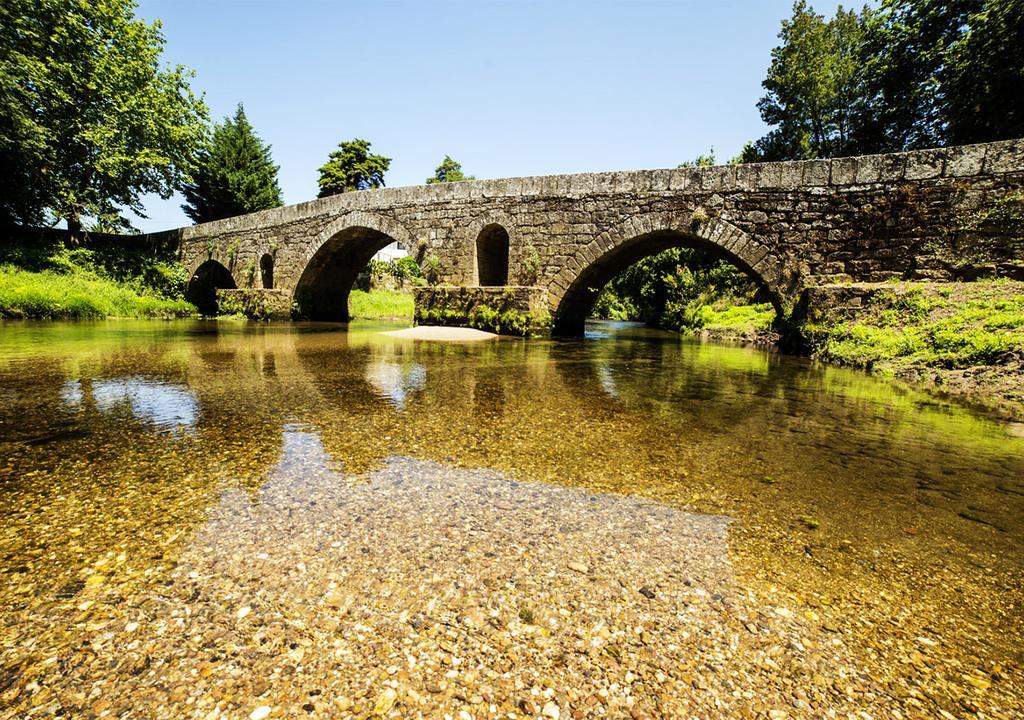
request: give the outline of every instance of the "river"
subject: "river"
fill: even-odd
[[[702,343],[628,324],[594,323],[580,340],[499,339],[463,344],[404,340],[382,334],[390,326],[110,321],[91,324],[6,323],[0,334],[0,718],[18,717],[765,717],[1021,717],[1024,712],[1024,442],[1004,425],[882,378],[749,348]]]

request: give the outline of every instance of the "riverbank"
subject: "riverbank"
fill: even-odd
[[[175,258],[156,248],[118,243],[99,243],[88,246],[69,246],[60,238],[29,243],[9,242],[0,247],[0,319],[54,319],[77,320],[111,318],[153,318],[186,317],[196,314],[196,307],[183,298],[186,280],[184,270]]]
[[[865,369],[878,374],[897,378],[940,396],[960,401],[1004,419],[1024,422],[1024,282],[996,280],[967,283],[898,283],[860,284],[821,290],[820,294],[831,294],[825,306],[833,309],[811,315],[800,331],[812,357],[825,362]]]

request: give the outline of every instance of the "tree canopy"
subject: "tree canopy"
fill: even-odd
[[[9,220],[30,223],[64,218],[74,234],[90,216],[101,230],[130,229],[123,208],[142,214],[141,195],[152,192],[166,198],[183,183],[204,131],[207,113],[204,103],[188,87],[192,72],[181,66],[163,68],[159,60],[165,42],[159,21],[149,25],[134,17],[136,6],[133,0],[5,0],[0,7],[0,213]]]
[[[767,93],[757,102],[763,121],[776,128],[756,143],[757,152],[765,159],[806,158],[841,154],[849,148],[852,125],[853,102],[857,98],[859,50],[863,34],[863,19],[853,12],[839,8],[833,18],[828,20],[816,12],[803,0],[796,0],[793,9],[793,16],[783,22],[779,37],[783,44],[772,50],[772,61],[763,85]]]
[[[440,165],[436,168],[434,176],[427,178],[425,183],[430,184],[465,181],[476,180],[474,176],[464,174],[461,164],[452,159],[450,156],[446,155]]]
[[[796,0],[791,18],[784,21],[764,85],[766,92],[757,105],[771,131],[743,152],[744,161],[807,158],[904,150],[948,144],[980,142],[1024,136],[1024,53],[1024,0],[882,0],[877,8],[865,7],[859,14],[840,7],[830,20],[814,12],[805,0]]]
[[[282,205],[281,192],[277,179],[278,166],[273,164],[269,146],[261,141],[246,117],[243,106],[239,104],[234,116],[214,125],[210,138],[199,151],[192,180],[184,186],[183,193],[187,202],[182,208],[193,221],[199,223],[276,207]]]
[[[320,189],[318,197],[325,197],[346,192],[376,188],[384,186],[384,174],[388,169],[392,158],[370,153],[371,142],[360,139],[339,143],[339,149],[330,153],[328,162],[320,168],[319,185]]]

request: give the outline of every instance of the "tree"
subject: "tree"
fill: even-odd
[[[444,159],[436,169],[434,176],[426,179],[426,184],[468,181],[475,180],[475,176],[467,175],[463,173],[461,164],[453,160],[450,156],[446,155]]]
[[[769,160],[808,158],[841,154],[850,148],[853,106],[859,92],[858,68],[864,25],[862,16],[839,7],[834,18],[827,20],[808,6],[805,0],[795,0],[792,18],[783,21],[779,37],[783,44],[772,50],[772,61],[763,85],[767,93],[757,104],[764,122],[776,128],[756,143],[755,149],[758,159]],[[744,153],[744,159],[750,159],[750,153]]]
[[[681,168],[707,167],[716,166],[717,160],[713,146],[709,151],[707,155],[701,154],[696,157],[695,160],[682,162],[676,167]]]
[[[271,160],[270,146],[263,143],[255,133],[244,112],[243,106],[239,104],[234,116],[214,125],[210,139],[200,150],[191,182],[184,186],[183,193],[188,203],[181,207],[194,222],[200,223],[276,207],[282,205],[281,192],[277,179],[278,168]]]
[[[940,75],[947,62],[950,49],[966,29],[969,19],[982,8],[985,0],[883,0],[878,10],[868,13],[862,50],[863,58],[862,68],[863,84],[857,106],[856,151],[861,152],[881,152],[937,146],[946,140],[944,105],[947,98]]]
[[[384,175],[390,166],[391,158],[369,153],[371,143],[365,140],[354,139],[350,141],[338,143],[340,149],[330,153],[328,162],[320,168],[319,185],[320,189],[318,197],[325,197],[346,192],[376,188],[384,186]]]
[[[192,72],[181,66],[162,68],[159,59],[165,42],[158,21],[150,25],[134,18],[134,0],[6,0],[0,6],[0,168],[4,186],[18,185],[14,203],[4,200],[4,213],[21,222],[34,222],[44,215],[65,220],[73,236],[77,235],[85,217],[94,217],[105,227],[130,228],[121,208],[142,214],[141,195],[152,192],[166,198],[182,184],[205,128],[206,107],[188,87]]]
[[[942,116],[946,126],[947,142],[958,144],[1024,137],[1024,0],[988,0],[979,11],[971,15],[966,22],[967,28],[950,46],[946,59],[938,73],[946,102]]]

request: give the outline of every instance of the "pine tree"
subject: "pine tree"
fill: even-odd
[[[446,155],[444,159],[436,169],[434,176],[426,179],[427,184],[468,181],[475,180],[474,176],[464,174],[461,164]]]
[[[187,202],[182,208],[193,221],[200,223],[276,207],[282,204],[281,192],[277,180],[278,166],[273,164],[269,145],[263,143],[255,133],[244,112],[243,106],[239,104],[235,115],[214,126],[212,134],[204,148],[200,151],[192,181],[184,187],[183,192]]]

